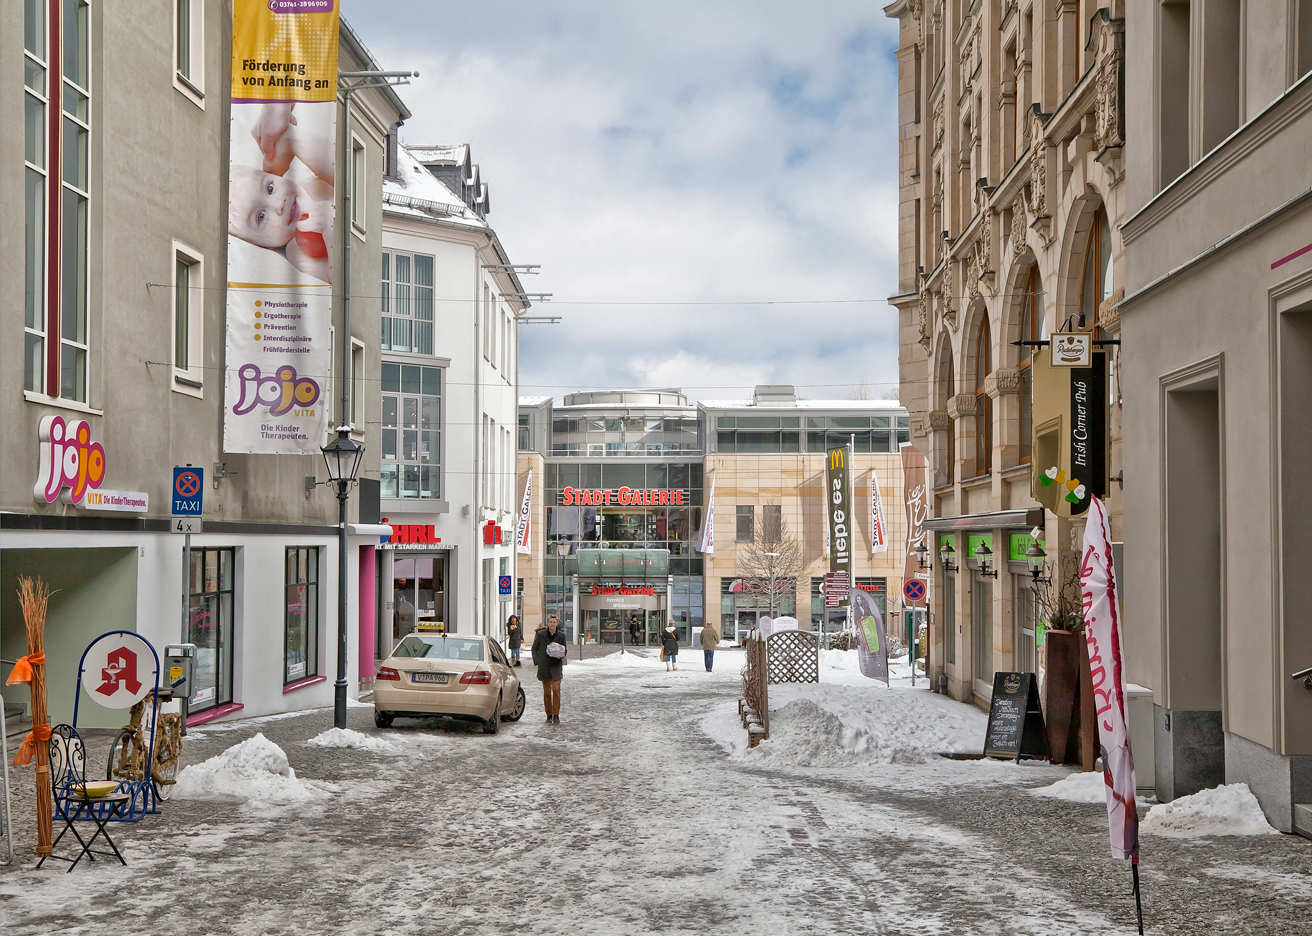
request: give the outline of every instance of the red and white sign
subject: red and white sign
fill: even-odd
[[[400,524],[392,523],[393,534],[387,541],[390,544],[441,544],[441,539],[435,535],[435,525],[407,524]]]
[[[715,499],[715,479],[712,475],[712,483],[701,537],[698,547],[698,552],[709,555],[714,555],[714,521]]]
[[[1113,563],[1109,528],[1103,503],[1095,496],[1091,500],[1085,532],[1080,574],[1086,641],[1088,648],[1097,727],[1104,769],[1112,857],[1138,863],[1138,818],[1135,803],[1136,785],[1126,712],[1125,677],[1118,590]]]
[[[615,489],[576,489],[572,487],[567,487],[561,492],[560,501],[561,506],[687,506],[689,502],[686,490],[643,489],[633,489],[626,487]]]
[[[591,590],[591,596],[655,596],[654,586],[646,585],[592,585]]]
[[[527,474],[518,521],[516,554],[531,554],[531,547],[530,542],[532,470],[530,469]]]
[[[150,693],[156,687],[157,675],[156,656],[150,643],[138,635],[131,633],[111,632],[96,639],[88,648],[83,660],[81,684],[88,697],[104,707],[114,709],[128,709]]]
[[[871,536],[872,554],[887,552],[889,546],[888,533],[882,502],[877,471],[872,467],[870,473],[870,481],[872,494],[871,503],[872,515]]]

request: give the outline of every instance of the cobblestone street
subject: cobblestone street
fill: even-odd
[[[734,710],[741,655],[722,651],[710,676],[690,659],[678,672],[589,661],[566,668],[561,725],[542,724],[534,682],[524,720],[490,737],[461,726],[405,721],[387,732],[374,729],[370,707],[351,707],[350,726],[392,744],[387,750],[327,749],[305,743],[331,725],[330,711],[216,725],[188,736],[185,762],[200,762],[259,732],[285,750],[298,778],[323,795],[288,807],[174,799],[159,817],[113,831],[129,864],[32,869],[31,840],[24,838],[20,863],[0,876],[0,917],[11,936],[142,931],[210,934],[629,933],[1133,933],[1129,867],[1109,859],[1105,808],[1037,798],[1025,792],[1067,774],[1051,766],[944,760],[824,768],[772,767],[728,754],[699,728],[708,713]],[[1147,933],[1312,934],[1312,842],[1271,835],[1185,840],[1145,837],[1142,869]],[[20,803],[19,823],[30,826],[30,804]]]

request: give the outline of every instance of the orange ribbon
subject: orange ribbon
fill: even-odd
[[[24,766],[30,763],[35,755],[37,743],[43,741],[48,741],[51,737],[51,728],[48,724],[36,726],[26,735],[16,754],[13,763],[18,766]]]
[[[5,684],[31,683],[33,678],[33,666],[45,664],[45,657],[44,653],[21,656],[15,663],[12,671]]]

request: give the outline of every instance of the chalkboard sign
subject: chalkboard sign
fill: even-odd
[[[1048,754],[1046,734],[1034,673],[996,672],[984,749],[985,756],[1007,758],[1046,758]]]

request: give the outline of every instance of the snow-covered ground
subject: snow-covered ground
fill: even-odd
[[[1069,934],[1133,932],[1127,866],[1109,858],[1105,806],[1029,794],[1073,774],[1047,764],[944,760],[937,751],[980,749],[985,715],[894,678],[892,688],[861,678],[847,655],[825,654],[820,685],[771,687],[773,739],[749,752],[736,712],[743,652],[722,649],[708,675],[699,652],[687,653],[674,673],[647,654],[619,654],[566,666],[560,726],[545,724],[529,669],[529,711],[494,737],[454,723],[399,720],[392,730],[375,729],[368,707],[349,710],[350,730],[332,729],[330,711],[224,723],[188,735],[178,790],[159,817],[110,829],[129,863],[33,870],[29,846],[20,868],[0,874],[0,918],[5,936],[149,931],[260,936],[267,934],[657,934]],[[1144,837],[1142,866],[1148,933],[1306,933],[1312,914],[1312,847],[1283,835],[1226,836],[1224,849],[1153,833]],[[1232,814],[1229,792],[1207,808]]]

